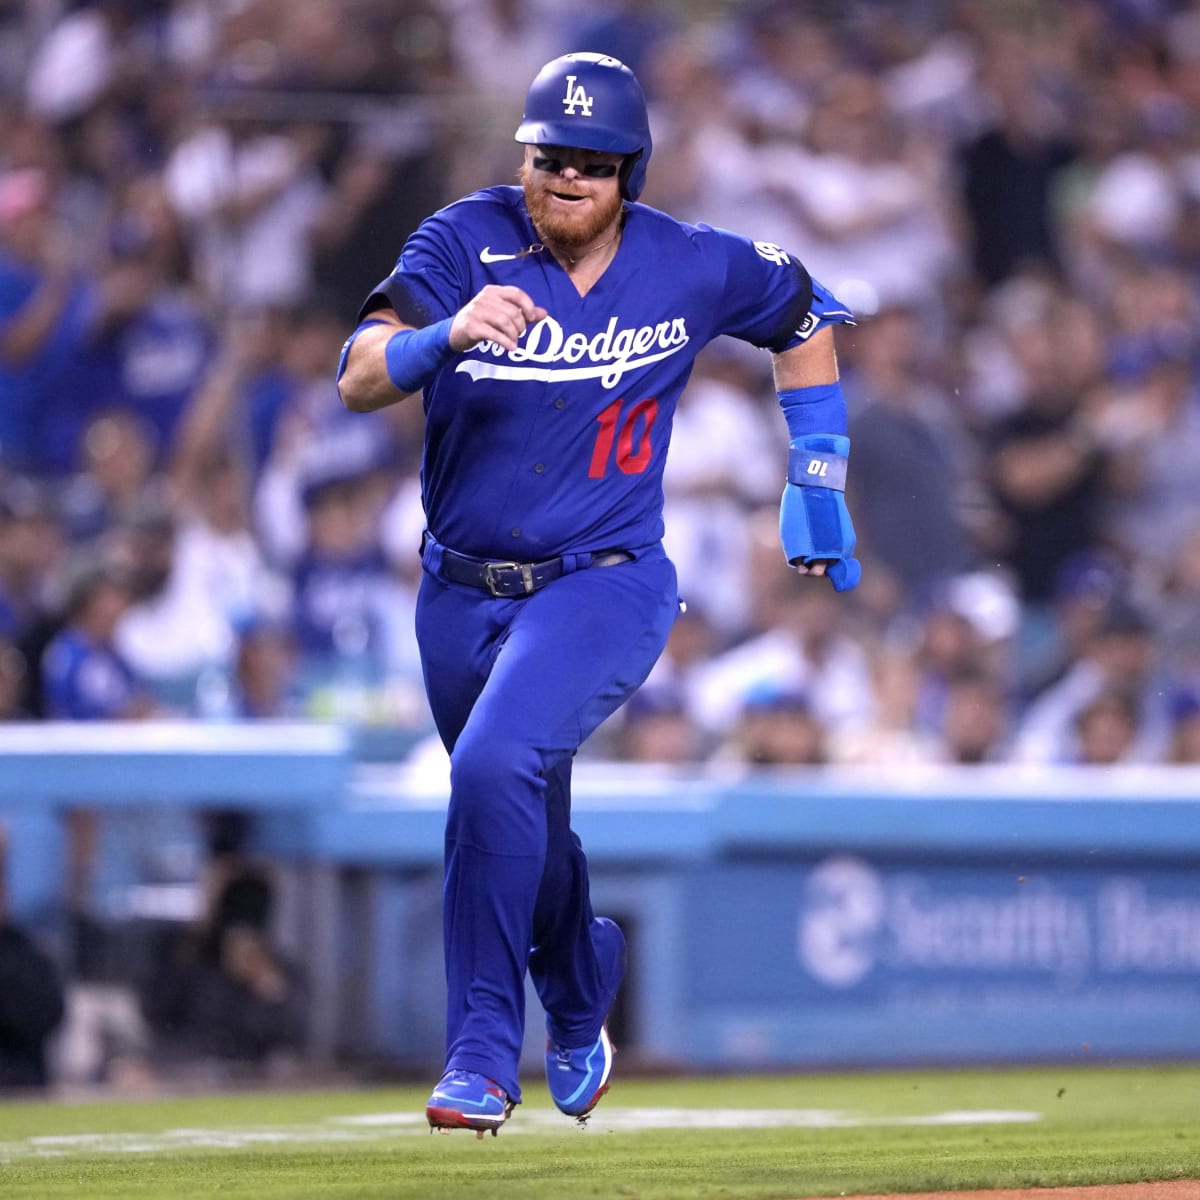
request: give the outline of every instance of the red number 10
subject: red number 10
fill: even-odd
[[[645,470],[652,456],[650,435],[657,413],[657,400],[652,397],[637,402],[628,413],[617,432],[623,399],[617,399],[603,410],[596,418],[599,428],[589,470],[589,478],[603,478],[616,441],[616,463],[621,472],[628,475],[639,474]],[[638,431],[638,418],[644,418],[644,426]]]

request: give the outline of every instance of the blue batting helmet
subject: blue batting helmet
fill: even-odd
[[[611,56],[579,51],[559,57],[544,66],[535,78],[528,92],[523,118],[514,139],[525,144],[556,145],[626,154],[620,175],[621,193],[627,200],[635,201],[644,187],[646,168],[652,148],[646,104],[638,79],[628,67]]]

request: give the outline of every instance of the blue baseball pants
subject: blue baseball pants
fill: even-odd
[[[664,647],[679,607],[675,569],[659,545],[636,552],[633,561],[566,574],[527,598],[504,599],[424,573],[418,597],[416,624],[427,694],[440,736],[451,754],[451,791],[445,835],[443,930],[448,999],[446,1067],[479,1072],[494,1080],[519,1102],[518,1065],[524,1030],[524,977],[529,970],[555,1042],[576,1047],[595,1039],[605,1018],[600,974],[594,949],[586,856],[570,822],[570,775],[573,756],[585,739],[643,682]]]

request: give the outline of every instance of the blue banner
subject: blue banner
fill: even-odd
[[[689,877],[689,930],[686,1053],[709,1062],[742,1065],[766,1062],[816,1063],[1200,1054],[1200,884],[1194,870],[1167,867],[1109,870],[1064,865],[1018,871],[995,865],[897,864],[838,854],[813,863],[725,863]]]

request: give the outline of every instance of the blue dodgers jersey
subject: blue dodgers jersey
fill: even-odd
[[[71,720],[99,720],[121,718],[141,693],[135,674],[122,657],[110,646],[95,642],[77,630],[67,626],[48,645],[43,658],[44,687],[47,716]]]
[[[641,547],[658,542],[663,534],[662,478],[675,407],[700,349],[724,333],[770,349],[783,349],[810,310],[813,283],[802,266],[777,246],[702,225],[687,225],[642,204],[627,205],[623,238],[613,262],[584,298],[551,253],[541,248],[518,187],[496,187],[473,194],[429,217],[406,243],[395,269],[364,304],[363,313],[389,303],[406,323],[419,327],[453,315],[487,284],[519,286],[550,315],[527,331],[515,352],[488,341],[450,359],[424,391],[426,426],[422,487],[428,528],[441,543],[457,551],[482,557],[534,561],[565,553]]]

